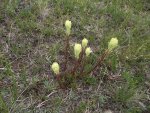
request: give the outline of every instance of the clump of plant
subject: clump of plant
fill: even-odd
[[[62,65],[60,65],[56,62],[53,63],[51,67],[61,88],[65,88],[70,86],[73,82],[80,78],[81,79],[85,77],[83,76],[87,76],[89,75],[93,72],[104,63],[104,60],[113,50],[115,48],[118,46],[118,42],[117,38],[112,38],[108,44],[108,48],[104,51],[104,53],[97,58],[95,64],[92,64],[92,67],[88,68],[89,69],[85,68],[88,64],[88,63],[92,63],[87,61],[90,59],[91,55],[93,52],[91,48],[87,46],[89,41],[85,38],[82,40],[81,44],[79,43],[75,43],[73,48],[74,54],[72,60],[70,61],[69,57],[71,57],[70,52],[69,53],[70,49],[71,51],[69,43],[70,39],[71,29],[72,24],[71,21],[67,20],[66,20],[65,24],[66,30],[66,35],[65,48],[64,61]]]
[[[130,73],[126,72],[122,74],[124,75],[122,76],[125,80],[126,81],[122,86],[117,89],[115,93],[117,94],[113,97],[116,97],[114,99],[117,101],[124,103],[124,104],[133,99],[132,97],[134,97],[135,93],[136,93],[138,84],[139,84],[139,80],[135,77],[131,76]]]

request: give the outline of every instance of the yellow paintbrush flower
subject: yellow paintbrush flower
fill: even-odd
[[[92,51],[90,47],[89,47],[88,48],[87,47],[85,51],[87,58],[91,53]]]
[[[59,74],[59,70],[60,68],[58,63],[56,62],[54,62],[51,67],[55,74]]]
[[[69,37],[71,30],[71,25],[72,25],[71,21],[67,20],[66,19],[65,25],[66,29],[66,33]]]
[[[79,56],[82,50],[81,44],[77,44],[77,42],[74,47],[74,50],[75,58],[79,59]]]
[[[85,49],[88,43],[88,41],[85,37],[82,41],[82,47]]]
[[[116,38],[112,38],[108,44],[108,50],[111,51],[118,46],[118,39]]]

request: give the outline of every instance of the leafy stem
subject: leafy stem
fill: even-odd
[[[68,62],[69,54],[69,36],[67,36],[66,40],[65,53],[65,58],[64,67],[64,71],[66,71]]]

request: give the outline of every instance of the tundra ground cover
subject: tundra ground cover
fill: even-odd
[[[149,0],[91,0],[93,1],[87,0],[1,0],[0,3],[0,112],[5,113],[31,113],[36,112],[43,113],[48,112],[57,113],[80,113],[85,112],[94,113],[102,113],[107,110],[110,110],[115,113],[142,113],[150,111],[150,29],[150,4]],[[65,90],[59,88],[51,69],[51,66],[53,62],[62,60],[64,52],[65,30],[65,26],[64,24],[67,19],[71,20],[72,26],[70,45],[73,48],[75,41],[80,43],[83,38],[88,38],[90,47],[91,47],[95,57],[102,54],[107,47],[109,40],[113,37],[117,37],[119,41],[119,46],[105,61],[105,65],[104,65],[94,73],[89,76],[84,78],[83,82],[79,81],[75,84],[72,84],[72,87]],[[94,62],[94,58],[89,61]],[[91,66],[89,64],[86,68]]]

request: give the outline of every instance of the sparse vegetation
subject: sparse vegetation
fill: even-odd
[[[69,0],[1,0],[0,5],[0,113],[31,113],[35,112],[42,113],[50,112],[55,113],[82,113],[86,112],[93,113],[103,113],[107,111],[110,111],[114,113],[149,113],[150,109],[150,52],[149,54],[150,48],[150,4],[149,0]],[[75,43],[80,43],[83,38],[87,38],[88,42],[88,46],[93,51],[85,61],[80,64],[84,67],[84,71],[90,70],[97,61],[96,59],[103,54],[108,47],[108,43],[112,37],[116,37],[119,41],[119,46],[105,58],[100,68],[97,68],[86,76],[77,79],[67,76],[64,81],[67,83],[65,89],[61,87],[59,83],[56,79],[56,75],[52,72],[51,65],[56,61],[60,66],[60,73],[64,70],[72,69],[73,65],[71,62],[77,59],[74,55],[74,47]],[[66,37],[65,23],[66,19],[72,21],[71,33]],[[74,72],[81,76],[79,70]],[[65,41],[69,35],[70,36],[69,41]],[[63,78],[59,81],[63,82]],[[67,52],[69,48],[69,54]]]

